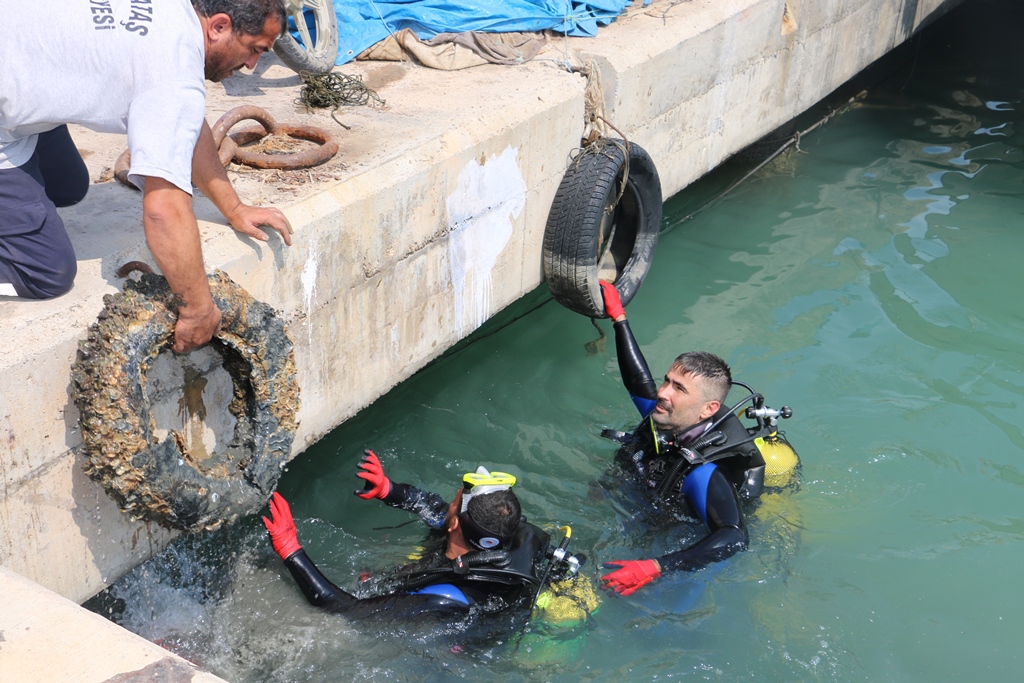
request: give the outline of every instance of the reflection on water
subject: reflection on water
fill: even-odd
[[[735,376],[796,413],[783,427],[803,458],[802,482],[797,490],[766,496],[750,512],[751,550],[705,571],[665,577],[629,598],[607,597],[583,633],[513,649],[507,642],[462,649],[414,631],[382,634],[309,608],[271,550],[255,517],[204,538],[184,540],[92,602],[93,607],[232,681],[265,681],[490,678],[545,681],[563,675],[602,681],[691,677],[702,680],[1009,680],[1021,667],[1017,567],[1024,553],[1022,394],[1024,390],[1024,323],[1017,294],[1023,287],[1024,158],[1020,133],[1023,53],[1016,35],[1023,12],[1008,0],[978,0],[965,4],[867,77],[870,94],[691,221],[682,218],[749,168],[720,170],[666,204],[666,229],[649,279],[629,307],[632,325],[656,373],[686,348],[710,348],[731,361]],[[516,319],[548,298],[539,290],[492,323],[471,344],[435,363],[355,417],[291,465],[280,486],[293,505],[304,546],[333,580],[352,589],[360,572],[398,565],[424,535],[400,513],[354,498],[355,468],[363,447],[375,448],[391,477],[451,495],[461,473],[483,464],[516,474],[525,514],[545,527],[572,525],[574,548],[593,558],[584,570],[596,575],[600,560],[640,557],[693,539],[700,530],[683,526],[668,533],[648,529],[600,485],[615,447],[597,436],[602,428],[630,428],[635,418],[618,378],[613,345],[589,345],[598,335],[588,320],[550,303]]]

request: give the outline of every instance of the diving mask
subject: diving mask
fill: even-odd
[[[466,512],[470,501],[473,497],[510,489],[516,484],[516,476],[501,472],[489,472],[484,466],[479,466],[475,473],[466,473],[463,478],[462,499],[460,513]]]

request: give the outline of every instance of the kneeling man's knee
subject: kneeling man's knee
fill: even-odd
[[[0,280],[11,283],[19,296],[35,299],[50,299],[66,293],[72,288],[77,272],[77,263],[73,246],[55,209],[42,203],[29,203],[18,207],[12,207],[0,220]]]
[[[74,205],[82,201],[85,197],[89,188],[89,179],[87,174],[82,178],[75,178],[73,182],[62,185],[58,188],[51,190],[50,186],[47,186],[47,197],[58,207],[66,207]]]
[[[34,280],[31,286],[32,290],[36,295],[32,298],[45,299],[54,298],[63,295],[72,289],[77,272],[77,262],[73,253],[61,255],[59,259],[55,258],[54,262],[47,269],[34,273]]]

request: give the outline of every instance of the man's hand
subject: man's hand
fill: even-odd
[[[261,226],[270,227],[278,232],[286,245],[291,245],[292,228],[289,221],[278,208],[268,208],[239,204],[232,214],[227,217],[232,227],[237,231],[260,241],[268,241],[269,237],[265,231],[260,229]]]
[[[262,518],[270,536],[274,549],[283,561],[301,549],[297,536],[297,532],[289,505],[284,497],[275,491],[269,503],[271,514],[271,520],[266,517]]]
[[[292,229],[289,222],[282,212],[275,208],[263,208],[243,204],[231,184],[223,165],[219,160],[218,153],[209,124],[204,121],[193,153],[192,180],[223,214],[235,230],[260,241],[268,241],[268,235],[259,227],[266,226],[278,231],[286,245],[291,245]]]
[[[611,588],[623,596],[629,596],[641,587],[650,583],[661,575],[661,569],[657,560],[632,560],[628,561],[615,561],[603,563],[605,568],[618,568],[617,570],[602,577],[605,586]]]
[[[178,353],[185,353],[206,343],[219,332],[222,314],[220,310],[211,299],[208,299],[205,306],[192,303],[181,306],[178,310],[179,315],[175,327],[173,350]]]
[[[359,465],[360,470],[356,476],[365,480],[364,490],[354,490],[354,494],[365,500],[373,498],[385,499],[391,491],[391,481],[384,475],[381,463],[376,455],[367,449]]]
[[[626,315],[618,292],[614,285],[602,280],[599,280],[605,307],[605,312],[613,321],[618,322],[625,319]]]

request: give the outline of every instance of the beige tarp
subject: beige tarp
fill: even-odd
[[[547,35],[543,33],[524,32],[492,33],[471,32],[443,33],[423,42],[410,29],[402,29],[358,55],[357,60],[414,61],[431,68],[442,70],[457,70],[489,63],[508,65],[521,64],[534,58],[547,43]]]

